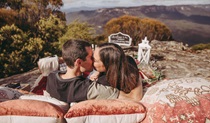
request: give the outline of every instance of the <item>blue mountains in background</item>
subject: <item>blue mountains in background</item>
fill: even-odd
[[[130,7],[113,7],[109,8],[105,7],[87,7],[83,6],[78,8],[70,8],[65,10],[66,15],[67,23],[69,23],[77,19],[83,22],[86,22],[92,25],[93,25],[97,32],[99,34],[103,32],[103,25],[105,25],[110,19],[119,17],[126,14],[136,16],[142,18],[150,18],[158,20],[168,26],[172,33],[174,40],[182,42],[187,44],[192,45],[200,43],[210,43],[210,4],[206,5],[173,5],[169,6],[161,5],[149,5]]]

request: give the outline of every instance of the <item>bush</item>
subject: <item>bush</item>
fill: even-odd
[[[210,43],[206,44],[201,43],[199,44],[198,44],[191,46],[191,49],[195,51],[198,50],[210,49]]]

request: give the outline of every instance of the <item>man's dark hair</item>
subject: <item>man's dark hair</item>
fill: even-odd
[[[63,45],[62,50],[62,56],[64,61],[66,62],[67,66],[72,67],[74,66],[74,62],[79,58],[85,61],[88,54],[86,50],[86,47],[91,47],[91,44],[86,41],[82,40],[70,40],[66,41]]]

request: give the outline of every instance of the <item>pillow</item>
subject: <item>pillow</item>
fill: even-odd
[[[0,121],[3,123],[29,123],[27,122],[34,123],[56,123],[59,121],[65,121],[64,117],[63,119],[64,112],[57,106],[53,104],[41,101],[33,100],[23,100],[18,99],[14,100],[11,100],[3,102],[0,103]]]
[[[39,59],[38,64],[39,69],[43,76],[48,76],[50,72],[57,70],[58,70],[59,67],[58,58],[56,55],[52,57],[47,57]]]
[[[210,112],[209,108],[210,104],[210,82],[202,78],[193,77],[191,78],[185,78],[166,80],[161,81],[150,87],[149,87],[142,100],[141,101],[145,106],[147,109],[147,115],[143,122],[143,123],[156,122],[165,122],[169,123],[182,122],[188,123],[186,122],[192,122],[203,123],[210,119]]]
[[[19,99],[23,99],[36,100],[48,102],[58,106],[65,112],[67,112],[69,108],[69,104],[65,102],[58,100],[55,98],[49,97],[51,96],[36,95],[23,95],[19,97]]]
[[[11,88],[0,86],[0,102],[7,101],[7,100],[18,99],[22,94],[23,96],[23,94],[16,90]]]
[[[66,121],[69,123],[93,123],[91,122],[100,123],[137,123],[141,121],[142,121],[145,116],[146,112],[144,107],[141,103],[133,101],[116,99],[110,99],[108,100],[89,100],[80,102],[73,105],[65,115]]]

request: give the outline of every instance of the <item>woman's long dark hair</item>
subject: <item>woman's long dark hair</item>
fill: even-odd
[[[124,93],[128,93],[137,86],[139,79],[139,75],[138,68],[134,67],[136,66],[131,64],[128,62],[128,59],[125,54],[123,50],[119,45],[112,43],[104,43],[98,46],[99,49],[100,47],[99,56],[100,54],[100,58],[104,65],[106,69],[106,77],[111,86],[119,89],[120,90],[126,92]]]

